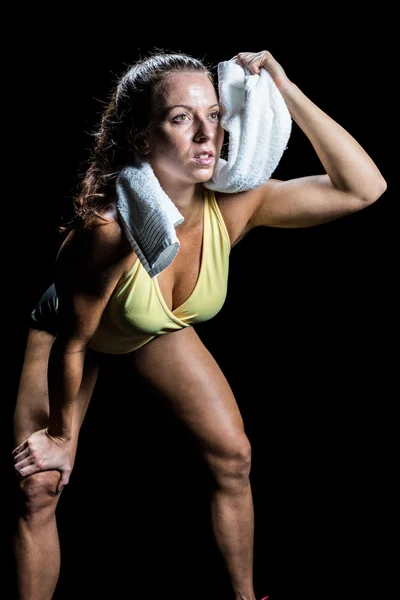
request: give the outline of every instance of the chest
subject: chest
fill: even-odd
[[[170,310],[173,311],[184,303],[192,294],[199,278],[203,253],[203,233],[204,225],[202,221],[199,225],[187,232],[177,232],[180,245],[179,251],[172,263],[157,276],[158,285],[165,302]]]

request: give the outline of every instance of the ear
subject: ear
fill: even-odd
[[[135,148],[140,154],[145,155],[149,154],[150,150],[148,144],[144,138],[140,136],[138,136],[136,140],[135,147]]]

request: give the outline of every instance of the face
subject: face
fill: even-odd
[[[170,73],[159,83],[154,96],[154,106],[156,127],[146,139],[148,150],[147,158],[160,179],[173,178],[184,183],[197,183],[206,181],[211,178],[220,154],[224,137],[224,132],[220,124],[220,110],[215,89],[212,83],[205,74],[196,72]]]

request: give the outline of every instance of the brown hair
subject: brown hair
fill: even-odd
[[[154,88],[167,73],[192,71],[203,72],[213,82],[212,68],[205,65],[203,61],[183,53],[173,53],[157,50],[133,64],[120,78],[102,115],[98,130],[93,133],[95,140],[91,153],[88,167],[79,186],[79,191],[74,200],[74,215],[71,221],[60,229],[66,231],[80,223],[86,226],[90,225],[94,218],[103,214],[113,206],[115,181],[121,168],[132,161],[136,145],[142,136],[149,132],[152,126],[152,101]]]

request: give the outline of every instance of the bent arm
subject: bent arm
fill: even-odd
[[[293,119],[309,139],[315,150],[330,180],[337,190],[355,197],[366,203],[374,202],[386,189],[386,183],[377,167],[371,158],[355,139],[341,126],[316,105],[294,84],[290,84],[281,88],[281,92]]]
[[[249,211],[248,229],[261,225],[283,227],[305,227],[328,222],[364,208],[377,200],[386,191],[386,183],[378,168],[371,158],[355,139],[340,125],[309,99],[286,75],[282,68],[268,51],[257,55],[244,56],[244,59],[258,65],[257,69],[264,67],[269,71],[283,97],[293,119],[310,141],[321,162],[326,174],[311,176],[285,181],[271,180],[256,190],[248,193]]]

